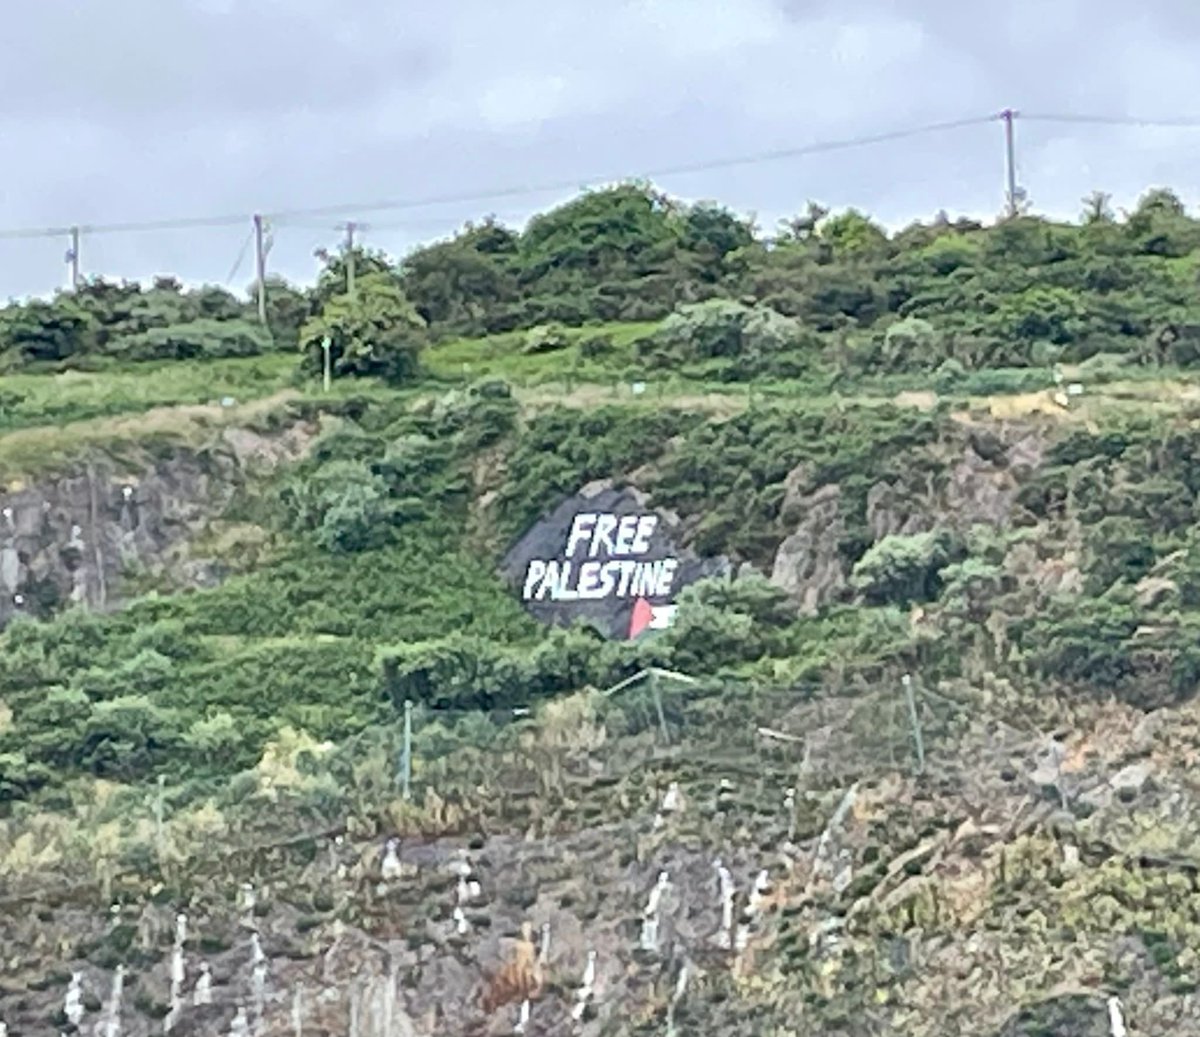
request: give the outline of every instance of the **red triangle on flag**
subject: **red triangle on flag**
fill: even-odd
[[[637,638],[643,631],[649,627],[653,619],[653,608],[645,598],[638,598],[634,605],[631,620],[629,635],[630,640]]]

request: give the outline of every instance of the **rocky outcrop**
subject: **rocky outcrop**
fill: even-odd
[[[1002,528],[1012,523],[1023,478],[1041,462],[1042,440],[1031,430],[973,430],[936,486],[931,476],[923,481],[919,475],[874,484],[866,494],[864,521],[874,542],[893,535],[912,535],[942,527],[963,531],[980,524]],[[789,593],[807,614],[840,599],[848,586],[849,566],[837,548],[846,531],[843,490],[835,484],[811,486],[813,467],[806,463],[798,466],[785,478],[781,520],[791,532],[780,542],[770,579]]]
[[[210,583],[220,578],[220,567],[205,560],[178,558],[178,550],[206,529],[223,510],[248,475],[303,455],[316,430],[294,425],[282,434],[267,436],[245,429],[227,428],[216,441],[202,448],[178,449],[163,457],[144,456],[131,461],[101,455],[80,463],[69,473],[24,484],[10,484],[0,495],[0,626],[8,623],[16,613],[45,614],[72,602],[103,610],[121,605],[127,576],[135,572],[153,572],[177,561],[185,582]]]
[[[1032,1037],[1036,1035],[1053,1034],[1057,1037],[1111,1037],[1107,1005],[1105,999],[1094,995],[1076,994],[1053,999],[1020,1009],[995,1037]]]
[[[841,512],[841,492],[838,486],[826,486],[807,496],[795,492],[785,504],[786,511],[795,516],[795,531],[783,541],[777,552],[771,575],[771,581],[795,598],[804,612],[812,614],[821,606],[834,601],[846,589],[848,575],[838,549],[839,541],[845,530]]]

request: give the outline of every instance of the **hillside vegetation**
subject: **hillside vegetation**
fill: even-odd
[[[586,194],[513,232],[488,220],[395,262],[370,250],[334,256],[311,290],[270,282],[265,328],[251,303],[221,290],[105,283],[0,310],[0,504],[38,492],[92,531],[107,521],[129,557],[96,596],[88,550],[11,524],[0,543],[22,561],[0,647],[0,1011],[11,1037],[73,1027],[63,1003],[74,972],[87,989],[84,1032],[101,1019],[121,965],[124,1034],[157,1033],[170,1006],[173,913],[188,912],[187,985],[175,1032],[224,1033],[238,1008],[287,1031],[295,997],[302,1033],[510,1033],[528,999],[530,1034],[565,1033],[590,948],[600,976],[581,1022],[587,1034],[723,1034],[1106,1035],[1108,996],[1121,996],[1136,1034],[1199,1025],[1200,825],[1195,789],[1200,673],[1200,386],[1200,226],[1169,191],[1154,191],[1118,220],[1097,195],[1072,226],[1025,215],[990,227],[942,218],[888,235],[860,214],[810,210],[768,236],[716,205],[683,206],[637,184]],[[675,625],[629,645],[535,623],[497,573],[506,549],[541,516],[594,480],[633,485],[679,519],[688,549],[730,559],[737,575],[687,588]],[[714,856],[733,872],[741,913],[761,869],[772,883],[741,948],[723,948]],[[452,855],[470,853],[483,890],[466,923],[454,919]],[[638,948],[644,902],[662,869],[673,881],[655,949]],[[379,884],[383,838],[399,835],[406,877]],[[253,986],[246,928],[257,928],[270,965],[269,987]],[[212,964],[214,1003],[192,1005],[199,961]],[[248,922],[232,902],[242,881],[261,893]],[[543,922],[553,932],[550,957],[531,965]],[[669,676],[604,692],[650,667]],[[163,526],[139,535],[134,505]],[[672,781],[684,806],[659,810]]]

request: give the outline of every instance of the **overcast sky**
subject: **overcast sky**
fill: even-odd
[[[528,185],[586,182],[994,113],[1007,106],[1030,112],[1184,118],[1200,114],[1200,6],[1189,0],[1021,0],[983,4],[943,0],[299,0],[38,0],[9,10],[0,51],[0,123],[5,161],[0,187],[0,230],[246,214],[245,224],[196,230],[87,236],[80,251],[85,274],[135,278],[172,271],[188,281],[227,282],[244,245],[253,212],[503,191]],[[715,199],[770,226],[812,198],[836,208],[855,206],[893,226],[946,211],[991,218],[1003,205],[1003,129],[994,123],[849,150],[661,178],[660,186],[686,199]],[[1017,123],[1018,176],[1038,211],[1074,217],[1081,197],[1098,187],[1128,206],[1150,185],[1171,185],[1195,205],[1200,130]],[[571,192],[552,192],[349,217],[368,225],[363,240],[397,254],[490,212],[515,225]],[[66,237],[0,242],[0,297],[48,292],[66,281]],[[314,247],[336,243],[340,215],[282,222],[277,226],[269,265],[292,280],[315,275]],[[248,255],[231,281],[241,291],[253,277]]]

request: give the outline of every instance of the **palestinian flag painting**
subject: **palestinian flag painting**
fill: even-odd
[[[673,605],[653,605],[644,598],[638,598],[633,607],[628,638],[633,641],[647,630],[662,630],[670,626],[674,618],[677,606]]]

